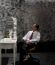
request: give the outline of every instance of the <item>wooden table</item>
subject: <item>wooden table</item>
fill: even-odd
[[[1,65],[2,57],[1,50],[4,49],[13,49],[13,55],[14,65],[15,65],[16,52],[16,43],[17,39],[7,38],[3,38],[5,39],[1,39],[0,42],[0,65]]]

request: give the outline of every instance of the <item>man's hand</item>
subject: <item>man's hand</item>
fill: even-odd
[[[28,39],[26,42],[27,44],[31,44],[32,42]]]
[[[30,49],[29,52],[33,51],[37,48],[35,47],[34,47]]]

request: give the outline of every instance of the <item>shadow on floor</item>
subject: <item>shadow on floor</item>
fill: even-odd
[[[31,58],[33,57],[30,58],[26,61],[19,64],[18,60],[16,63],[16,65],[40,65],[40,63],[39,59],[35,58]]]

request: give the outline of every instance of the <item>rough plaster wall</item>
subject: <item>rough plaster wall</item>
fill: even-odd
[[[10,30],[13,26],[12,23],[13,25],[11,17],[7,14],[10,13],[12,15],[14,15],[16,11],[16,8],[13,7],[15,6],[11,3],[14,3],[16,1],[13,2],[13,0],[0,0],[0,39],[4,37],[8,37],[8,32],[9,34],[8,30],[10,27]]]
[[[24,4],[22,4],[20,10],[21,8],[22,15],[21,13],[22,18],[21,18],[23,22],[22,26],[23,24],[24,26],[23,25],[24,31],[32,30],[31,29],[31,25],[34,23],[38,23],[40,25],[41,39],[41,40],[46,41],[51,40],[49,41],[54,40],[55,40],[55,1],[50,0],[46,1],[45,0],[41,1],[35,0],[25,0]]]
[[[10,25],[10,27],[13,25],[10,24],[12,21],[8,14],[9,12],[13,17],[14,15],[17,19],[17,24],[18,22],[17,27],[18,38],[21,39],[27,31],[31,30],[31,27],[33,23],[38,23],[40,25],[41,39],[41,40],[45,41],[50,40],[55,40],[55,0],[19,0],[21,1],[17,0],[0,0],[0,31],[2,31],[3,32],[1,36],[3,35],[4,37],[5,33],[5,29],[6,30],[6,32],[9,27]]]

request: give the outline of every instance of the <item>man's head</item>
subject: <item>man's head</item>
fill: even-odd
[[[39,29],[39,25],[37,24],[33,24],[32,29],[34,31],[38,30],[36,31],[38,31]]]

